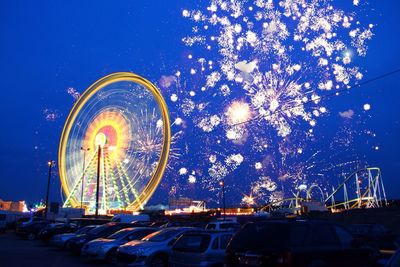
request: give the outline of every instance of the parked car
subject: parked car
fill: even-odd
[[[397,236],[389,232],[385,226],[381,224],[353,224],[346,227],[353,235],[355,237],[363,241],[365,244],[378,249],[389,250],[396,250],[396,240]]]
[[[71,219],[66,222],[62,223],[60,223],[50,224],[45,227],[39,232],[38,237],[40,239],[45,243],[47,243],[50,241],[51,237],[58,234],[74,232],[80,228],[84,226],[91,225],[100,225],[109,222],[109,220],[102,219],[84,218],[74,218],[76,219]]]
[[[170,228],[166,228],[153,233],[145,237],[141,240],[133,241],[127,243],[119,247],[117,251],[117,259],[119,264],[137,266],[167,266],[171,252],[171,249],[176,240],[184,233],[189,231],[198,230],[197,228],[187,227],[172,227]]]
[[[385,259],[379,261],[380,265],[380,266],[389,267],[399,267],[400,265],[400,250],[398,250],[391,258],[387,260]]]
[[[265,222],[248,223],[234,235],[227,247],[225,262],[226,266],[294,266],[298,267],[313,266],[322,266],[326,267],[335,266],[371,266],[376,260],[375,255],[375,251],[368,248],[363,248],[346,229],[337,224],[321,221],[267,221]]]
[[[164,221],[155,221],[153,222],[148,226],[158,228],[166,224],[168,222]]]
[[[37,238],[39,231],[49,224],[51,222],[41,219],[33,219],[26,222],[21,223],[17,225],[16,232],[17,236],[24,237],[28,238],[29,240],[33,240]]]
[[[172,253],[170,257],[170,267],[196,266],[212,266],[214,267],[223,266],[224,262],[225,249],[233,234],[225,231],[221,232],[211,231],[203,231],[201,232],[191,232],[183,234],[176,242],[172,248]]]
[[[170,222],[167,222],[161,225],[160,228],[164,228],[177,227],[189,227],[191,226],[191,222],[179,221],[174,221]]]
[[[2,230],[11,229],[15,229],[18,221],[24,220],[27,221],[30,219],[31,215],[23,212],[13,211],[4,210],[0,210],[0,231]]]
[[[232,220],[220,220],[218,221],[209,222],[206,226],[205,229],[209,230],[236,231],[242,226],[237,222]]]
[[[118,223],[112,222],[100,226],[84,234],[76,236],[67,241],[66,246],[69,249],[73,252],[77,254],[80,254],[82,247],[88,242],[98,238],[103,238],[108,236],[112,234],[121,229],[126,228],[132,227],[132,224],[126,223]]]
[[[19,218],[16,223],[16,227],[25,225],[29,224],[33,222],[40,222],[45,220],[41,217],[21,217],[23,218]]]
[[[124,222],[128,223],[135,222],[149,222],[150,220],[150,216],[147,214],[117,214],[112,218],[112,222]]]
[[[127,228],[120,230],[106,238],[101,238],[93,240],[85,244],[82,249],[81,254],[89,259],[98,260],[106,260],[111,263],[117,263],[117,250],[119,246],[133,240],[137,240],[141,239],[150,234],[158,230],[159,229],[148,227],[136,227],[134,228]]]
[[[50,244],[56,246],[60,248],[65,248],[67,241],[74,237],[78,236],[76,235],[81,235],[85,234],[91,230],[99,226],[95,225],[87,225],[89,226],[85,226],[79,229],[75,232],[71,233],[58,234],[53,236],[50,241]]]

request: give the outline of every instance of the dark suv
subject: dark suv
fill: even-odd
[[[360,248],[360,243],[356,241],[350,233],[341,226],[337,224],[321,221],[268,221],[264,222],[248,223],[236,233],[228,245],[225,256],[225,262],[226,266],[294,266],[298,267],[319,266],[323,267],[334,266],[373,266],[375,251],[365,248]]]
[[[25,222],[23,221],[17,224],[16,231],[17,236],[23,237],[27,237],[30,241],[36,239],[40,230],[47,226],[50,222],[42,219],[40,218],[33,218]]]

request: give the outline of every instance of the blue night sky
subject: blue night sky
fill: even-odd
[[[110,73],[121,71],[130,71],[143,76],[157,84],[162,76],[173,75],[179,70],[190,88],[196,88],[199,93],[205,79],[201,74],[189,75],[191,63],[187,55],[206,53],[204,49],[183,44],[182,38],[190,35],[194,23],[181,16],[184,9],[206,9],[209,1],[8,1],[0,2],[0,59],[2,124],[0,134],[0,156],[1,178],[0,198],[6,200],[25,200],[29,203],[37,202],[45,197],[47,178],[47,160],[57,158],[58,144],[63,125],[74,100],[66,91],[71,87],[81,93],[96,80]],[[324,101],[330,114],[320,119],[315,129],[315,138],[321,141],[301,145],[310,156],[315,151],[320,151],[316,165],[324,166],[333,163],[326,159],[332,152],[328,139],[344,135],[340,129],[351,129],[351,145],[337,150],[335,156],[337,163],[358,159],[381,168],[388,198],[400,198],[400,181],[398,175],[400,167],[399,153],[400,149],[399,137],[400,73],[393,75]],[[182,117],[187,122],[182,135],[175,145],[183,156],[173,164],[152,201],[166,203],[172,182],[183,188],[177,194],[184,196],[189,194],[199,199],[211,199],[216,196],[208,193],[210,188],[200,184],[209,169],[207,153],[212,155],[215,136],[225,136],[223,128],[205,134],[196,125],[200,113],[185,117],[180,108],[169,101],[172,90],[161,89],[170,106],[171,118]],[[368,54],[364,57],[355,57],[353,63],[361,68],[364,76],[361,82],[400,68],[400,54],[398,50],[400,31],[400,1],[371,1],[366,5],[361,5],[359,14],[361,21],[374,24],[374,36],[368,43]],[[226,155],[240,152],[245,158],[242,165],[227,176],[231,183],[240,185],[240,191],[231,190],[231,197],[227,195],[228,202],[234,204],[240,202],[240,193],[249,193],[251,180],[241,179],[261,175],[254,170],[254,162],[263,161],[266,152],[249,151],[249,144],[234,144],[224,141],[216,149]],[[182,167],[196,171],[197,185],[183,186],[187,178],[178,177],[177,173]],[[205,94],[201,100],[198,92],[198,101],[211,103],[210,114],[223,113],[224,107],[218,107],[217,99]],[[60,201],[60,186],[58,174],[52,178],[50,200]],[[333,173],[321,179],[321,183],[330,189],[332,185],[337,185],[337,178],[340,173]],[[352,109],[355,114],[353,118],[345,122],[337,113]],[[332,1],[335,7],[346,10],[352,1]],[[271,138],[275,129],[265,129],[265,138]],[[349,165],[338,171],[348,173],[354,170]],[[238,93],[229,100],[240,99],[245,96]],[[362,109],[366,102],[372,107],[368,112]],[[278,173],[269,174],[277,182],[279,188]],[[299,130],[305,132],[309,129],[300,123]],[[54,120],[45,120],[48,114],[55,115]],[[295,135],[291,139],[291,143],[300,142]],[[377,136],[362,134],[369,130]],[[295,159],[285,166],[293,166]],[[299,164],[306,159],[298,158]],[[281,174],[284,170],[276,170]]]

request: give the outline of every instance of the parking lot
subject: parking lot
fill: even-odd
[[[43,243],[37,240],[33,241],[18,238],[12,231],[9,231],[4,234],[0,234],[0,266],[9,267],[7,266],[30,267],[34,266],[51,267],[57,267],[84,266],[89,267],[94,266],[94,262],[85,262],[78,256],[76,256],[67,251],[63,251],[59,249],[43,245]],[[102,266],[106,267],[110,265],[100,263],[96,263],[96,266]]]

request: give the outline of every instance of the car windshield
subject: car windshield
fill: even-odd
[[[84,227],[76,231],[76,234],[82,234],[86,233],[94,228],[96,228],[96,226],[87,226],[85,227]]]
[[[192,252],[201,253],[205,251],[208,247],[211,239],[210,235],[206,234],[187,234],[189,235],[184,235],[180,237],[174,246],[173,250],[177,251],[188,252]]]
[[[266,250],[277,249],[283,247],[287,236],[287,228],[284,224],[280,223],[254,223],[243,226],[245,227],[233,237],[230,243],[230,247],[236,249],[241,249],[252,250],[256,251],[263,250],[268,249]]]
[[[129,234],[132,230],[132,228],[127,228],[120,230],[114,233],[107,237],[107,239],[119,239],[124,237]]]
[[[106,230],[106,229],[110,227],[110,225],[106,225],[108,224],[104,225],[103,225],[95,228],[87,232],[88,234],[93,235],[97,235],[101,233],[101,232]]]
[[[159,231],[158,231],[147,236],[142,239],[142,240],[152,242],[161,242],[165,241],[181,232],[181,230],[177,229],[164,229]]]
[[[222,223],[224,224],[220,224],[220,229],[224,229],[239,228],[240,226],[240,225],[236,223]]]

